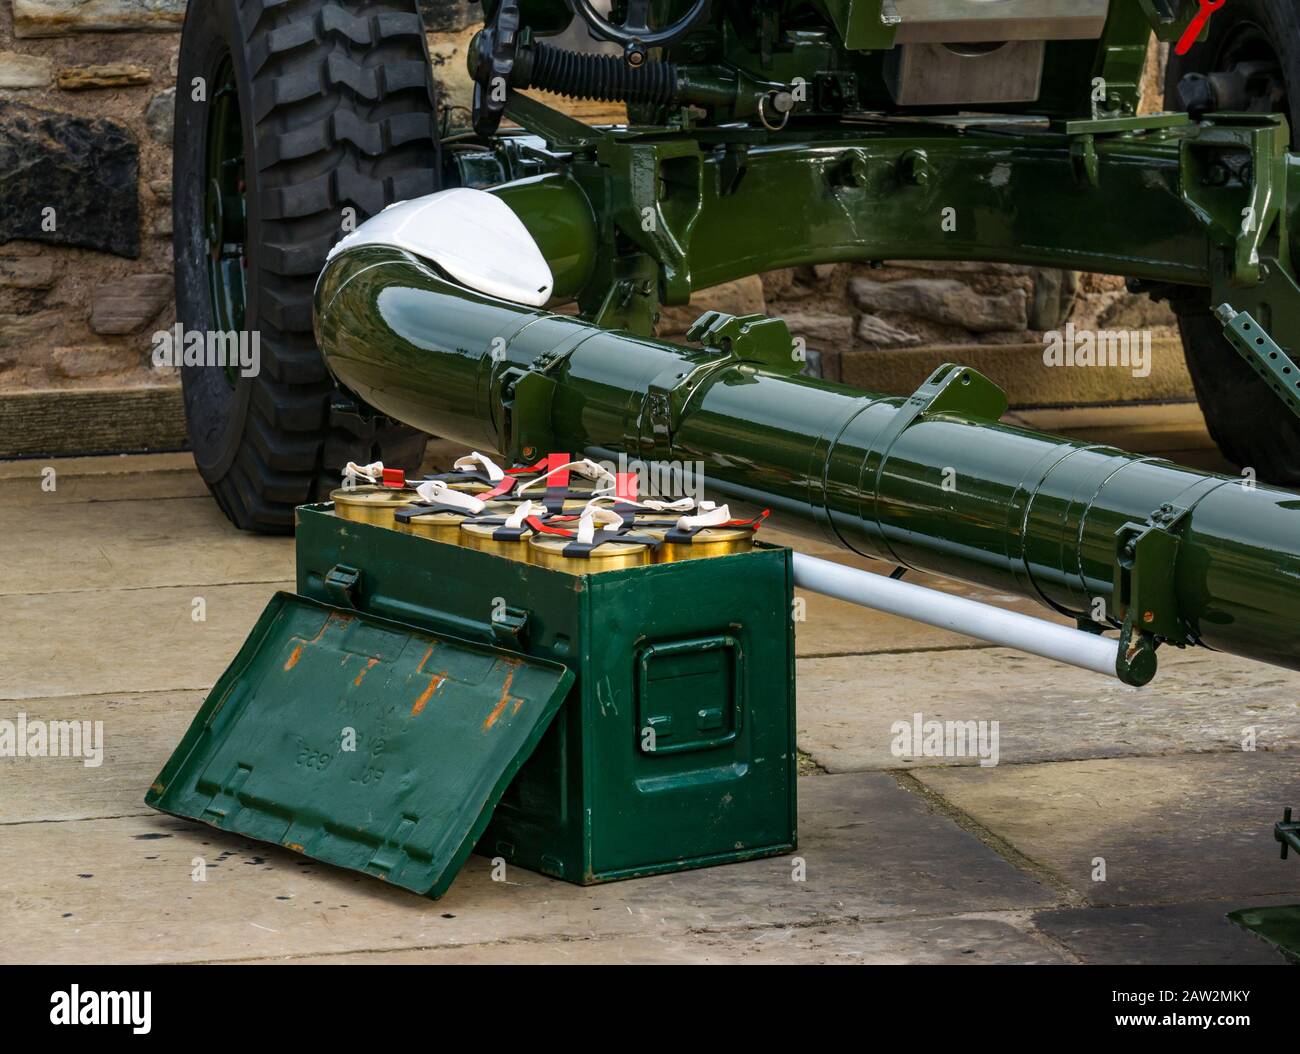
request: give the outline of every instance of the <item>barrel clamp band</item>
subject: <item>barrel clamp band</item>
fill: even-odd
[[[802,372],[803,363],[785,320],[757,314],[739,317],[712,310],[701,316],[686,333],[687,340],[702,345],[702,350],[686,361],[662,373],[649,384],[637,426],[639,435],[627,437],[647,452],[668,447],[692,399],[702,388],[706,379],[718,370],[729,366],[750,364],[766,372],[789,376]]]
[[[929,414],[955,413],[967,418],[996,422],[1006,413],[1009,403],[1004,391],[976,370],[953,363],[944,363],[914,393],[903,402],[876,443],[881,452],[875,471],[873,492],[878,498],[885,466],[896,442],[909,428]]]
[[[867,459],[862,472],[864,486],[869,483],[872,513],[875,519],[879,538],[887,539],[882,527],[881,493],[885,469],[894,447],[907,430],[928,416],[949,413],[972,419],[995,422],[1005,414],[1009,404],[1005,392],[996,384],[974,369],[953,363],[945,363],[936,369],[922,385],[901,404],[874,444],[880,453]],[[890,549],[890,560],[904,567],[909,566]]]
[[[581,330],[573,337],[538,355],[526,365],[509,365],[499,371],[491,382],[499,412],[498,452],[513,462],[532,462],[539,456],[560,447],[551,431],[551,408],[556,386],[555,375],[581,344],[601,331],[593,329]]]

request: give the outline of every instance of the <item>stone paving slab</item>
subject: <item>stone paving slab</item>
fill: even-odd
[[[444,898],[437,902],[268,846],[160,814],[56,823],[26,823],[5,827],[6,852],[0,858],[0,953],[5,962],[204,961],[451,947],[489,942],[615,936],[636,938],[781,927],[992,912],[1061,905],[1060,899],[884,774],[806,777],[800,781],[801,846],[807,881],[795,881],[791,857],[784,857],[584,888],[512,868],[505,882],[493,882],[490,861],[474,856]],[[207,881],[195,883],[191,876],[196,856],[207,861]]]
[[[293,589],[292,582],[238,585],[214,585],[128,590],[109,590],[8,597],[0,607],[0,700],[65,696],[209,688],[230,663],[247,634],[277,589]],[[206,622],[193,620],[195,597],[206,603]]]
[[[1206,651],[1161,651],[1161,673],[1144,689],[1131,688],[1114,679],[1007,649],[989,648],[928,654],[888,654],[800,660],[797,667],[798,746],[829,772],[974,764],[976,759],[915,756],[910,761],[893,754],[896,721],[911,725],[917,712],[927,721],[997,721],[1000,760],[1003,765],[1059,759],[1240,750],[1250,728],[1260,750],[1300,748],[1300,674]]]
[[[22,505],[49,506],[90,502],[205,497],[211,500],[210,493],[195,469],[192,456],[187,453],[110,457],[0,461],[0,508]],[[48,474],[47,469],[54,469],[53,477]]]
[[[188,727],[204,698],[203,690],[96,696],[79,696],[0,701],[0,720],[18,722],[20,714],[29,722],[90,721],[93,745],[103,747],[99,765],[83,743],[83,756],[36,758],[0,757],[0,825],[55,820],[151,815],[142,798]],[[93,728],[102,721],[102,741]]]
[[[28,543],[14,548],[7,558],[7,574],[0,584],[0,595],[27,594],[110,589],[138,589],[149,586],[197,585],[285,581],[295,576],[292,538],[251,535],[234,530],[209,495],[198,497],[155,500],[102,501],[49,507],[37,503],[0,506],[0,536],[27,538]]]
[[[1272,830],[1284,807],[1300,802],[1300,753],[1240,753],[1131,758],[978,768],[920,769],[914,775],[928,789],[1061,880],[1093,905],[1164,905],[1272,897],[1282,904],[1300,901],[1300,871],[1293,861],[1280,861]],[[1104,881],[1094,881],[1100,861],[1104,861]]]
[[[1064,909],[1039,913],[1034,918],[1035,927],[1089,964],[1138,965],[1286,965],[1282,954],[1226,918],[1228,912],[1242,908],[1277,904],[1276,897],[1269,899],[1151,906]]]
[[[1073,961],[1013,923],[999,919],[955,917],[951,918],[764,928],[721,933],[701,931],[601,938],[558,939],[544,942],[513,941],[467,946],[264,960],[259,963],[433,965],[756,965],[785,964],[872,965],[1052,965]]]

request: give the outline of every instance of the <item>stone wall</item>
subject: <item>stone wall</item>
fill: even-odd
[[[0,0],[0,392],[176,383],[150,364],[150,334],[174,322],[171,273],[170,146],[176,51],[185,0]],[[704,306],[743,312],[767,310],[788,318],[825,375],[871,386],[873,365],[884,354],[915,353],[919,364],[935,346],[1029,347],[1068,317],[1083,328],[1153,328],[1168,336],[1171,318],[1144,298],[1127,295],[1119,279],[1006,266],[911,263],[805,268],[771,274],[700,295],[691,307],[666,311],[662,332],[679,335]],[[474,31],[475,0],[428,0],[426,11],[435,76],[444,105],[463,120],[470,100],[463,53]],[[622,120],[621,111],[597,104],[576,104],[568,111],[590,121]]]
[[[148,333],[171,322],[170,175],[171,99],[182,0],[0,0],[0,390],[156,383],[148,359]]]

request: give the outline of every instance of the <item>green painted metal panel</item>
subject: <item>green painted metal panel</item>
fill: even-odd
[[[563,666],[281,592],[269,604],[236,659],[220,679],[145,799],[154,808],[298,851],[322,861],[374,875],[403,888],[434,897],[444,894],[488,823],[496,803],[542,737],[573,683],[573,674]]]
[[[585,697],[591,741],[591,778],[600,792],[600,808],[592,817],[593,873],[607,878],[698,865],[700,861],[740,859],[793,849],[794,758],[791,590],[787,551],[775,550],[651,567],[638,575],[623,573],[591,577],[591,607],[601,643],[600,678],[587,683]],[[669,717],[668,735],[651,721]]]

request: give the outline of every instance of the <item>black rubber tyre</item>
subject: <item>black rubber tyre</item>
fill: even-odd
[[[227,516],[242,529],[280,533],[293,531],[295,506],[319,499],[331,488],[345,462],[378,460],[410,470],[418,466],[428,437],[382,419],[367,421],[333,385],[314,341],[311,295],[329,249],[343,234],[350,206],[358,223],[392,203],[438,190],[439,152],[430,62],[417,0],[204,0],[189,4],[179,57],[174,156],[174,245],[178,319],[188,332],[219,331],[209,277],[205,216],[209,117],[214,100],[194,91],[232,69],[242,127],[246,213],[244,330],[260,335],[261,373],[233,378],[217,365],[182,366],[181,374],[189,432],[199,470]]]
[[[1228,344],[1204,294],[1189,292],[1170,301],[1176,312],[1190,372],[1211,434],[1227,459],[1240,467],[1253,469],[1261,480],[1291,487],[1300,487],[1300,423]],[[1180,110],[1186,108],[1178,87],[1186,75],[1228,71],[1240,62],[1271,61],[1282,83],[1270,104],[1263,95],[1255,96],[1253,107],[1300,115],[1300,4],[1293,0],[1234,0],[1213,15],[1207,39],[1195,45],[1186,56],[1170,55],[1165,86],[1165,109]],[[1297,139],[1295,121],[1291,122],[1294,146]]]

